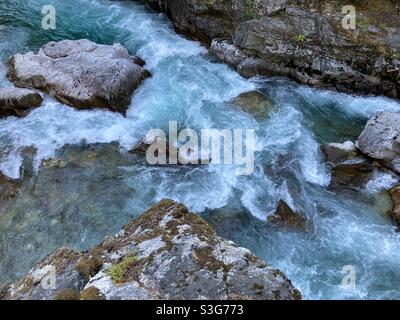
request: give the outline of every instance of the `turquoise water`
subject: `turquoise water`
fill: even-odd
[[[394,182],[383,175],[362,190],[335,192],[329,189],[330,173],[323,161],[319,146],[325,142],[340,142],[356,138],[368,118],[379,110],[400,110],[400,103],[381,97],[356,97],[311,89],[277,78],[244,79],[226,65],[220,63],[198,43],[187,40],[176,34],[164,16],[149,12],[144,6],[135,3],[95,0],[57,1],[39,0],[8,0],[0,2],[0,57],[3,61],[13,53],[35,50],[51,40],[87,38],[103,44],[122,43],[132,53],[144,58],[152,75],[136,92],[126,118],[106,111],[77,111],[46,96],[44,105],[22,119],[10,118],[0,120],[0,171],[11,177],[18,178],[22,161],[21,150],[29,145],[38,148],[35,160],[36,177],[27,183],[19,196],[0,208],[0,283],[23,275],[39,259],[58,247],[66,245],[82,251],[98,242],[107,234],[115,233],[126,223],[156,201],[167,197],[182,202],[211,222],[220,235],[252,250],[273,266],[282,270],[308,299],[333,299],[400,298],[400,237],[387,214],[390,204],[382,191]],[[150,167],[141,160],[126,153],[151,128],[167,129],[169,120],[177,120],[180,128],[255,128],[257,156],[253,175],[237,177],[231,166],[213,166],[188,168]],[[264,221],[277,205],[279,199],[283,199],[309,219],[312,228],[306,232],[297,232],[269,227]],[[256,88],[274,102],[274,111],[260,121],[226,102],[242,93]],[[57,11],[57,30],[41,30],[41,6],[53,3]],[[342,267],[353,264],[357,272],[357,286],[353,290],[341,287]],[[40,165],[42,160],[59,156],[71,164],[59,170],[47,169]],[[122,149],[100,147],[95,156],[90,156],[86,144],[118,142]],[[10,86],[5,77],[5,66],[0,64],[0,87]],[[80,145],[75,148],[64,145]]]

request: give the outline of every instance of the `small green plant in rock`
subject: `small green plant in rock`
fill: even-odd
[[[358,18],[356,24],[357,28],[358,28],[362,31],[364,32],[368,30],[368,23],[366,19],[361,17],[362,18]]]
[[[295,36],[295,41],[298,42],[304,42],[306,39],[305,35],[301,34],[299,34]]]
[[[137,252],[133,252],[123,258],[122,261],[116,264],[111,266],[107,271],[107,273],[111,278],[113,282],[113,283],[117,284],[122,283],[125,274],[129,267],[135,264],[138,260],[136,253]]]
[[[251,18],[255,18],[254,7],[254,0],[247,0],[246,9],[246,15]]]

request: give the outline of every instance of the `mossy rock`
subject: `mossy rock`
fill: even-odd
[[[80,300],[80,295],[76,290],[71,288],[67,288],[60,291],[55,295],[53,300]]]
[[[75,268],[83,278],[87,281],[89,280],[91,276],[93,276],[100,271],[101,268],[103,264],[101,260],[96,258],[92,258],[94,259],[89,259],[81,261],[75,266]]]
[[[105,300],[105,298],[98,288],[92,286],[82,291],[80,296],[81,300]]]

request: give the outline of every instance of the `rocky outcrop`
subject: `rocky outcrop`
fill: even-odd
[[[329,88],[341,91],[385,95],[400,98],[400,28],[398,22],[400,13],[398,1],[357,0],[350,3],[356,7],[357,17],[356,30],[348,30],[342,27],[342,21],[346,14],[342,14],[343,2],[338,0],[320,1],[272,0],[274,1],[247,0],[146,0],[150,7],[156,10],[165,12],[172,21],[176,30],[192,38],[201,40],[220,58],[236,68],[238,72],[247,77],[255,75],[281,75],[288,76],[302,83],[314,86]]]
[[[104,108],[114,111],[125,113],[131,100],[131,96],[134,91],[145,78],[149,76],[149,72],[141,66],[142,60],[129,55],[128,51],[120,44],[115,44],[111,46],[101,45],[85,40],[70,41],[70,39],[58,42],[51,42],[42,47],[37,54],[30,52],[23,54],[17,54],[11,57],[8,62],[8,77],[17,87],[34,88],[41,90],[55,97],[63,103],[73,106],[79,109],[96,108]]]
[[[284,201],[280,199],[275,213],[267,217],[267,222],[277,226],[290,228],[293,229],[304,229],[306,226],[306,219],[297,213]]]
[[[170,200],[164,200],[151,208],[127,225],[114,237],[109,236],[99,245],[86,252],[78,252],[65,248],[59,249],[43,260],[22,279],[14,284],[5,285],[0,291],[0,299],[223,299],[300,299],[301,295],[281,272],[270,267],[246,249],[238,247],[234,243],[218,237],[209,225],[197,215],[189,212],[186,207]],[[49,278],[53,269],[55,273],[53,288]]]
[[[388,112],[377,112],[368,122],[364,130],[359,137],[356,145],[359,150],[367,156],[377,160],[383,165],[400,174],[400,113]]]
[[[0,118],[11,116],[15,116],[20,117],[24,116],[30,109],[41,106],[42,101],[42,96],[38,93],[32,90],[25,89],[19,88],[0,88]]]

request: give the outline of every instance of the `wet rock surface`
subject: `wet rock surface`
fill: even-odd
[[[40,94],[32,90],[20,88],[0,88],[0,118],[11,116],[15,116],[20,117],[24,116],[29,110],[40,106],[43,100]]]
[[[247,77],[255,75],[281,75],[288,76],[302,83],[318,87],[329,88],[345,92],[356,92],[368,94],[383,94],[396,98],[400,98],[400,54],[400,33],[398,21],[400,14],[399,4],[395,1],[386,0],[382,1],[369,0],[365,1],[356,1],[354,5],[357,11],[356,30],[347,30],[341,26],[345,14],[341,13],[344,5],[341,1],[301,1],[287,0],[269,1],[225,0],[219,1],[197,0],[146,0],[150,7],[156,10],[165,12],[172,21],[177,31],[206,43],[219,58],[236,68],[238,72]]]
[[[125,47],[119,44],[115,44],[111,46],[97,44],[87,40],[66,40],[58,42],[51,42],[42,47],[37,54],[30,52],[23,54],[17,54],[11,57],[8,62],[8,77],[17,87],[34,88],[41,90],[55,97],[63,103],[73,106],[79,109],[104,108],[114,111],[125,113],[131,100],[131,95],[144,79],[149,76],[149,72],[143,67],[143,60],[130,55]]]
[[[114,237],[109,236],[99,245],[94,247],[88,252],[77,252],[64,248],[58,250],[43,260],[24,277],[20,281],[6,285],[0,290],[1,299],[165,299],[300,299],[301,295],[281,272],[270,267],[248,250],[237,246],[233,242],[217,237],[212,228],[196,214],[190,213],[186,207],[171,200],[163,200],[146,211],[138,218],[129,223]],[[56,288],[43,290],[42,281],[53,266],[56,271]]]
[[[242,110],[251,114],[257,119],[261,120],[266,118],[269,113],[273,110],[273,102],[261,93],[257,91],[246,92],[241,94],[237,97],[232,100],[231,104],[236,107],[242,109]]]
[[[335,164],[348,160],[355,158],[359,155],[359,153],[356,148],[354,143],[350,141],[347,141],[341,144],[339,143],[330,143],[322,145],[321,149],[326,156],[326,157],[325,161],[329,163]]]
[[[306,219],[302,216],[294,211],[284,200],[280,200],[275,213],[267,217],[267,222],[274,225],[294,229],[304,229],[306,226]]]
[[[353,142],[349,141],[342,143],[330,143],[322,145],[321,148],[326,157],[326,161],[331,168],[331,182],[330,187],[335,189],[350,188],[357,189],[365,187],[370,182],[377,177],[387,174],[391,175],[394,179],[398,179],[395,173],[383,167],[377,162],[361,153]]]
[[[0,172],[0,203],[16,196],[19,192],[20,187],[21,185],[20,181],[11,179],[4,175]]]
[[[393,208],[391,212],[392,217],[395,222],[398,226],[400,229],[400,185],[399,185],[390,189],[389,192],[390,195],[393,203]]]

